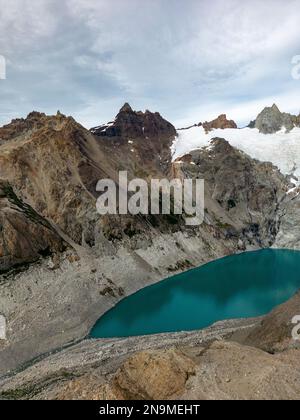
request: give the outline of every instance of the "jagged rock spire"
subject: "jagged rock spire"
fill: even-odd
[[[271,108],[272,108],[273,111],[280,112],[280,111],[277,105],[274,103]]]
[[[299,122],[296,116],[287,113],[281,112],[275,102],[271,107],[267,107],[263,109],[263,110],[258,116],[255,122],[254,127],[258,129],[261,133],[268,134],[274,133],[285,127],[287,131],[292,130],[295,126],[299,126]]]
[[[132,110],[131,106],[127,103],[125,103],[115,118],[114,122],[99,126],[91,129],[91,131],[94,135],[104,137],[118,137],[126,141],[129,139],[157,139],[158,143],[161,142],[161,138],[164,137],[167,139],[167,143],[176,136],[176,131],[173,125],[167,121],[157,112],[151,112],[148,110],[145,112]]]
[[[126,102],[120,110],[119,113],[124,112],[131,112],[133,111],[130,105],[128,105],[130,104]]]

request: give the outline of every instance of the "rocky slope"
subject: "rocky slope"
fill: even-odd
[[[52,253],[63,251],[65,247],[63,241],[49,222],[38,214],[34,209],[18,198],[10,184],[5,182],[0,182],[0,223],[1,227],[0,238],[0,273],[8,272],[13,267],[22,267],[27,263],[31,263],[37,260],[42,256],[46,256]]]
[[[213,224],[217,223],[227,237],[238,238],[244,249],[250,244],[258,246],[267,247],[273,244],[279,228],[278,208],[286,198],[287,179],[271,163],[263,163],[252,159],[245,154],[232,147],[225,139],[215,138],[208,147],[193,151],[189,154],[177,159],[174,163],[174,177],[181,178],[196,178],[205,179],[206,188],[205,199],[207,221],[211,220]]]
[[[112,123],[88,131],[74,120],[59,113],[51,117],[35,112],[0,129],[0,222],[0,311],[7,319],[7,340],[0,343],[0,376],[17,368],[34,358],[84,338],[98,318],[124,297],[148,285],[181,271],[236,252],[270,246],[276,243],[281,232],[280,245],[284,247],[290,232],[288,218],[298,198],[286,193],[294,186],[272,164],[259,162],[232,147],[224,139],[216,138],[207,148],[193,152],[172,163],[171,146],[176,135],[176,129],[157,113],[133,111],[126,103]],[[200,227],[187,227],[182,216],[99,216],[96,210],[96,184],[99,179],[108,178],[118,181],[119,170],[128,170],[129,178],[142,177],[148,181],[153,177],[205,178],[206,184],[205,220]],[[295,238],[294,247],[299,246]]]

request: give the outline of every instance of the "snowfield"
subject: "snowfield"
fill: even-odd
[[[216,129],[207,134],[202,127],[192,127],[192,128],[178,131],[178,137],[174,142],[172,147],[173,159],[174,160],[188,153],[192,150],[209,146],[211,139],[215,137],[225,138],[232,146],[241,150],[253,158],[263,161],[267,161],[271,162],[278,167],[283,174],[292,175],[300,180],[300,128],[295,128],[287,134],[285,128],[274,134],[262,134],[256,129],[245,128],[241,129]]]

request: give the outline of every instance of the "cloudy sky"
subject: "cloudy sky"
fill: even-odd
[[[212,118],[224,111],[241,125],[255,117],[262,107],[276,102],[284,110],[296,113],[300,111],[300,81],[291,77],[292,57],[300,54],[300,0],[170,0],[9,0],[0,0],[0,54],[6,58],[7,80],[0,80],[0,125],[16,117],[22,117],[34,109],[52,114],[58,110],[74,117],[85,126],[89,127],[111,120],[124,102],[128,100],[134,109],[147,109],[160,111],[167,119],[179,126]]]

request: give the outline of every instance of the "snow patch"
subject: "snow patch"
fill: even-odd
[[[212,138],[217,137],[224,138],[234,147],[242,151],[255,159],[266,162],[270,162],[277,166],[283,174],[292,175],[300,178],[300,128],[295,128],[291,131],[287,133],[285,128],[273,134],[261,134],[258,129],[253,128],[233,129],[216,129],[207,134],[202,127],[193,127],[189,129],[178,131],[178,136],[175,140],[171,148],[173,159],[174,160],[188,153],[192,150],[207,147],[211,147],[210,142]],[[294,179],[295,185],[299,185],[299,181]]]
[[[111,122],[106,123],[108,124],[103,124],[99,126],[95,127],[91,129],[91,132],[94,133],[100,130],[102,131],[100,132],[105,132],[107,129],[115,124],[115,121]]]
[[[295,187],[294,187],[288,190],[287,193],[288,194],[294,193],[298,188],[297,186]]]

